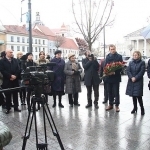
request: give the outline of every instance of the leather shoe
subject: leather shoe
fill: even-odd
[[[87,108],[92,107],[92,104],[87,104],[85,107]]]
[[[15,109],[14,110],[14,111],[19,112],[21,112],[21,110],[17,108]]]
[[[11,109],[8,110],[7,108],[5,112],[7,114],[9,114],[10,110]]]
[[[76,106],[80,106],[79,102],[78,104],[73,104]]]
[[[98,104],[95,104],[95,109],[98,109],[99,108]]]
[[[116,106],[116,112],[120,112],[120,110],[118,106]]]
[[[113,109],[113,106],[109,105],[106,109],[106,111]]]
[[[64,107],[60,102],[59,107],[64,108]]]
[[[104,104],[108,102],[104,100],[102,103]]]
[[[70,107],[73,107],[73,104],[70,104]]]

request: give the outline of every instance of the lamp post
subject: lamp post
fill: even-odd
[[[105,24],[103,30],[103,34],[104,46],[104,60],[105,58]]]
[[[22,12],[22,6],[21,9],[21,23],[22,21],[22,16],[25,14],[26,14],[26,22],[28,25],[27,29],[29,33],[29,52],[32,53],[32,29],[31,16],[31,12],[32,14],[31,9],[31,0],[28,0],[28,12],[24,13],[23,15]],[[24,1],[26,0],[21,0],[21,3]]]
[[[28,15],[29,19],[29,52],[32,53],[32,30],[31,17],[31,12],[32,14],[31,9],[31,0],[28,0],[28,11],[29,17]]]

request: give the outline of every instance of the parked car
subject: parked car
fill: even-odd
[[[132,59],[132,57],[127,58],[129,57],[127,56],[123,56],[123,61],[126,62],[126,63],[123,69],[122,70],[122,74],[125,75],[127,74],[127,68],[129,65],[129,63]],[[145,66],[147,71],[148,62],[149,58],[146,56],[142,56],[142,60],[146,61],[145,62]],[[127,60],[126,61],[126,59],[127,59]]]

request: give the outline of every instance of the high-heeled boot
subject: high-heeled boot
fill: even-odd
[[[59,96],[59,107],[64,108],[64,107],[61,102],[61,100],[62,96],[60,94]]]
[[[139,104],[141,108],[141,115],[144,115],[145,114],[145,110],[144,109],[142,97],[139,97],[138,100]]]
[[[53,95],[53,98],[54,102],[52,106],[53,108],[56,107],[56,95]]]
[[[132,111],[131,110],[131,114],[137,113],[137,101],[136,97],[133,97],[133,103],[134,107]]]

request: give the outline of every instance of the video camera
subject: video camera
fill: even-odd
[[[50,70],[47,70],[47,68],[51,66],[51,67],[56,65],[56,63],[48,63],[46,64],[42,64],[39,66],[33,66],[27,67],[25,71],[22,74],[21,72],[22,81],[22,85],[26,85],[25,86],[33,88],[35,94],[40,95],[40,94],[49,93],[48,86],[49,88],[51,83],[54,79],[54,72]]]

